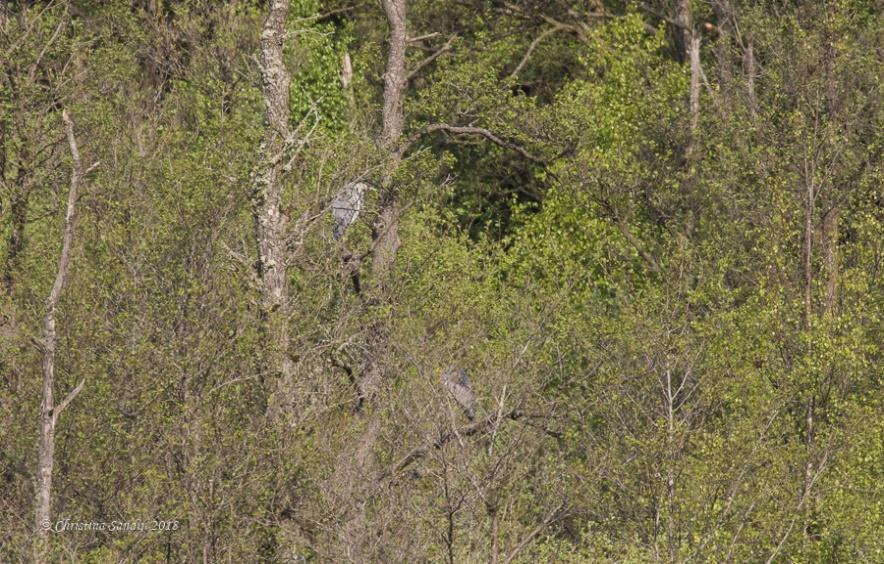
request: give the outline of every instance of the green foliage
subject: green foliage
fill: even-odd
[[[63,107],[73,116],[85,168],[100,162],[83,181],[70,275],[58,310],[57,403],[82,379],[86,386],[58,420],[52,516],[73,521],[178,519],[178,531],[133,535],[84,531],[50,535],[50,561],[188,561],[835,562],[884,561],[882,312],[880,6],[870,1],[692,4],[702,43],[698,123],[692,128],[688,102],[692,70],[674,56],[671,6],[610,2],[590,8],[553,2],[408,2],[408,83],[404,100],[406,152],[391,156],[379,144],[388,28],[378,4],[291,0],[285,49],[293,146],[287,149],[281,183],[289,290],[287,351],[295,369],[288,381],[262,382],[265,339],[251,197],[265,129],[259,49],[266,1],[7,2],[0,42],[0,529],[0,562],[31,560],[34,468],[41,397],[41,327],[46,297],[55,278],[71,162],[60,119]],[[363,208],[341,242],[332,239],[329,202],[345,183],[369,182]],[[400,245],[388,276],[375,269],[382,213],[394,209]],[[469,372],[477,417],[470,422],[439,377],[450,366]],[[420,133],[428,124],[481,127],[484,134]],[[340,82],[344,54],[353,62],[352,95]],[[270,416],[274,400],[287,406],[281,416]]]

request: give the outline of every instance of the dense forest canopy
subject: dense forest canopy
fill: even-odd
[[[884,413],[882,382],[884,223],[882,183],[881,4],[875,1],[341,0],[0,0],[0,562],[884,562]]]

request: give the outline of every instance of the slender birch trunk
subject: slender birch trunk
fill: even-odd
[[[813,324],[813,305],[812,301],[813,275],[813,244],[815,205],[817,194],[812,168],[809,168],[805,163],[805,217],[802,264],[804,293],[803,329],[809,332]],[[811,489],[813,485],[814,467],[813,451],[815,436],[816,391],[811,383],[809,393],[806,400],[805,421],[805,464],[802,488],[802,500],[810,499]],[[805,539],[809,529],[811,511],[807,504],[803,509],[805,524],[804,529]]]
[[[671,563],[676,561],[677,547],[675,529],[675,470],[674,466],[675,452],[675,415],[674,406],[675,396],[672,385],[671,371],[667,366],[665,376],[665,404],[667,420],[667,469],[667,541]]]
[[[700,38],[698,33],[691,33],[689,56],[690,64],[690,80],[689,105],[691,136],[691,145],[693,146],[696,133],[698,128],[700,107],[699,103],[700,95],[700,76],[701,72],[700,59]]]
[[[748,37],[746,47],[743,58],[744,70],[746,77],[746,81],[749,111],[753,119],[757,117],[758,108],[756,95],[755,82],[756,69],[755,69],[754,44],[752,38]]]
[[[60,415],[82,389],[85,381],[80,382],[60,404],[56,405],[54,392],[55,384],[55,364],[57,345],[56,314],[59,301],[69,270],[76,217],[76,206],[79,188],[84,175],[74,131],[74,125],[65,109],[63,119],[72,158],[72,170],[62,240],[62,247],[55,279],[46,303],[41,346],[43,379],[37,471],[35,493],[35,529],[38,542],[38,561],[44,547],[51,519],[51,503],[56,427]]]

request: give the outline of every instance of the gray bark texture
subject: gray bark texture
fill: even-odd
[[[388,23],[389,31],[387,64],[384,76],[384,100],[382,122],[382,131],[378,140],[378,145],[389,160],[382,182],[379,214],[373,226],[375,236],[372,269],[376,289],[381,292],[386,282],[386,278],[395,260],[400,244],[398,232],[400,211],[397,191],[391,180],[401,158],[401,152],[397,150],[405,122],[403,103],[408,83],[408,75],[406,69],[406,49],[407,45],[406,22],[406,0],[382,0],[382,5]]]
[[[690,42],[690,47],[689,54],[691,75],[690,76],[690,94],[689,99],[690,123],[692,138],[695,134],[699,123],[700,76],[701,72],[700,59],[700,39],[699,34],[693,33]]]
[[[401,244],[398,231],[401,210],[397,189],[393,182],[393,175],[401,159],[399,147],[405,120],[403,102],[408,83],[405,61],[407,41],[406,28],[406,0],[381,0],[389,28],[388,53],[384,82],[383,126],[377,143],[387,161],[382,182],[378,214],[372,226],[373,235],[372,272],[373,282],[370,299],[377,304],[382,301],[390,272]],[[383,363],[382,354],[386,350],[389,330],[382,320],[370,327],[367,361],[359,383],[360,401],[371,397],[377,392],[383,381],[382,367]]]
[[[691,0],[677,0],[675,20],[676,27],[675,31],[676,45],[679,58],[682,63],[689,59],[693,25],[691,4]]]
[[[407,38],[406,29],[406,0],[381,0],[389,28],[388,54],[384,80],[383,128],[379,144],[384,149],[392,152],[403,131],[404,123],[403,101],[408,77],[405,66]]]
[[[43,336],[41,344],[43,381],[37,470],[35,492],[35,529],[38,542],[44,542],[48,532],[46,524],[50,522],[56,424],[61,413],[77,395],[85,383],[81,381],[78,386],[56,407],[54,394],[55,382],[55,361],[57,345],[56,314],[60,296],[66,282],[69,269],[76,217],[76,205],[79,188],[84,175],[74,131],[73,123],[65,109],[63,119],[72,157],[72,171],[63,231],[62,246],[56,277],[47,300],[43,326]]]
[[[286,382],[293,370],[292,362],[287,352],[289,339],[286,313],[290,310],[285,251],[285,217],[281,212],[283,159],[287,150],[292,144],[289,122],[288,99],[290,77],[284,63],[283,50],[288,12],[288,0],[272,0],[261,38],[261,58],[262,88],[265,111],[265,132],[260,148],[260,162],[255,175],[255,186],[253,198],[253,210],[256,233],[258,256],[256,267],[261,284],[261,331],[266,349],[266,356],[260,369],[262,378],[267,383],[268,375],[275,385]]]

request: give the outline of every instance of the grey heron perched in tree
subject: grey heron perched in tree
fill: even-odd
[[[467,418],[472,421],[475,417],[475,395],[469,378],[465,370],[450,368],[441,374],[441,382],[451,395],[454,400],[463,410]]]
[[[350,225],[356,220],[363,206],[364,200],[364,192],[370,188],[367,183],[357,181],[346,184],[336,195],[331,204],[331,213],[333,220],[333,238],[338,241],[342,239],[346,229]]]

